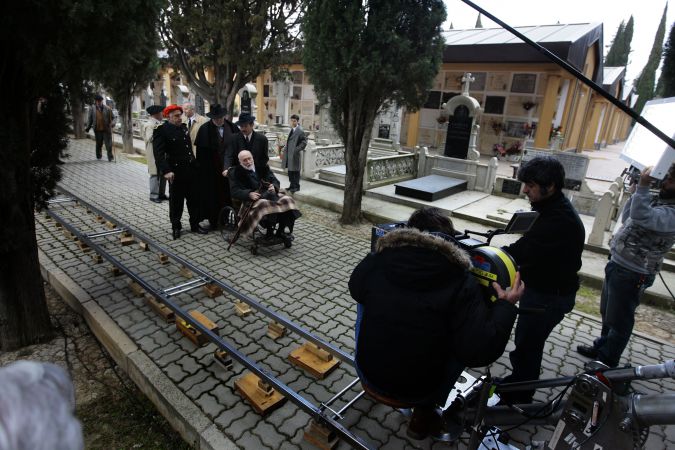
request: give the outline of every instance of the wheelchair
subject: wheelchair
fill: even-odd
[[[271,247],[283,245],[284,248],[291,248],[294,238],[292,235],[277,236],[276,232],[279,226],[278,222],[273,217],[274,213],[263,217],[254,229],[250,240],[251,244],[250,251],[253,255],[257,255],[259,247]],[[228,245],[228,249],[240,238],[238,225],[241,218],[235,209],[230,206],[226,206],[219,212],[218,226],[222,238]]]

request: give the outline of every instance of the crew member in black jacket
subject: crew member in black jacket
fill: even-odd
[[[356,368],[362,383],[367,390],[382,398],[413,406],[413,413],[408,428],[408,436],[419,440],[430,434],[437,440],[447,439],[437,407],[444,404],[452,387],[464,368],[488,365],[501,356],[509,339],[516,314],[515,304],[524,290],[518,273],[512,290],[505,292],[494,282],[499,299],[491,306],[475,278],[468,271],[471,263],[466,252],[453,243],[431,233],[454,234],[452,222],[436,208],[424,208],[411,214],[407,227],[390,232],[378,240],[376,251],[361,261],[352,273],[349,283],[350,295],[357,301],[356,340]]]
[[[153,151],[158,169],[164,177],[170,184],[169,214],[172,227],[173,239],[178,239],[182,228],[181,221],[184,203],[186,200],[190,219],[191,231],[201,234],[206,234],[207,230],[202,229],[199,225],[199,216],[196,202],[195,181],[195,160],[187,127],[182,121],[182,108],[174,104],[167,106],[162,113],[168,120],[156,128],[153,133]]]
[[[527,288],[519,304],[522,308],[542,311],[519,314],[515,334],[515,349],[509,354],[513,372],[503,382],[515,382],[539,379],[544,345],[551,332],[573,308],[579,284],[578,272],[582,263],[581,257],[585,239],[585,230],[577,212],[562,192],[565,176],[563,165],[553,157],[537,157],[521,165],[517,178],[524,184],[523,191],[530,201],[533,210],[538,212],[539,216],[530,230],[514,243],[503,249],[516,260]],[[505,403],[530,403],[534,393],[533,391],[507,392],[500,395]]]

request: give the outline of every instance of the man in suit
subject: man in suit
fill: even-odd
[[[267,166],[269,160],[268,149],[269,145],[267,137],[264,134],[255,132],[253,128],[255,117],[246,113],[242,113],[236,123],[242,132],[235,135],[225,155],[223,176],[227,176],[227,169],[239,165],[239,161],[238,156],[241,151],[247,150],[252,154],[254,162],[257,167],[263,167]]]
[[[182,123],[182,108],[174,104],[167,106],[162,113],[168,120],[156,128],[153,134],[153,147],[155,159],[159,170],[163,176],[170,184],[169,212],[172,229],[172,235],[174,240],[180,237],[182,225],[181,220],[184,202],[187,202],[191,231],[201,234],[209,232],[198,225],[200,220],[196,200],[195,191],[196,165],[191,143],[186,124]]]
[[[290,184],[286,191],[294,193],[300,190],[300,182],[301,156],[300,152],[304,152],[307,144],[307,139],[303,130],[299,123],[299,116],[294,113],[291,117],[291,124],[292,128],[290,132],[285,146],[284,167],[287,168]]]
[[[208,219],[212,230],[216,228],[219,212],[226,205],[231,205],[229,184],[222,174],[225,153],[234,136],[240,130],[226,118],[227,110],[219,104],[214,104],[207,115],[211,120],[199,127],[194,144],[196,148],[196,157],[198,168],[198,185],[201,220]]]
[[[153,145],[153,138],[154,130],[162,124],[162,116],[163,108],[158,105],[151,105],[146,110],[150,117],[149,121],[145,125],[143,129],[143,136],[146,148],[146,156],[148,171],[150,177],[149,181],[150,193],[150,201],[160,204],[162,200],[168,199],[165,194],[166,188],[166,180],[158,171],[154,156]]]
[[[183,121],[187,126],[191,142],[193,143],[193,152],[196,156],[196,138],[198,131],[201,126],[209,121],[207,118],[197,113],[193,104],[188,102],[183,103],[182,107],[184,111],[184,116]]]
[[[95,104],[91,107],[89,111],[87,124],[85,130],[87,133],[93,127],[96,143],[96,157],[99,161],[102,157],[102,147],[105,142],[107,153],[108,161],[113,161],[114,157],[112,147],[112,131],[115,119],[111,108],[103,103],[103,98],[99,93],[95,97]]]

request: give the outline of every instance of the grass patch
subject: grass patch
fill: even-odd
[[[594,316],[600,317],[600,296],[601,292],[600,290],[583,285],[581,285],[576,296],[575,310]]]
[[[130,157],[129,159],[135,162],[141,163],[147,165],[147,160],[145,156],[133,156],[135,157]]]
[[[131,449],[135,448],[150,449],[188,450],[192,448],[182,440],[180,436],[156,410],[151,402],[138,391],[126,396],[121,393],[107,393],[103,396],[86,404],[77,406],[77,415],[82,423],[85,441],[85,449]]]

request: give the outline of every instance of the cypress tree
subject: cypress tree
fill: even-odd
[[[475,26],[475,28],[483,28],[483,26],[481,20],[481,15],[479,12]]]
[[[625,37],[625,25],[622,20],[618,28],[611,46],[606,56],[604,64],[606,66],[613,67],[621,65],[619,56],[622,51],[624,47]]]
[[[657,85],[656,94],[661,97],[666,98],[675,96],[675,24],[672,24],[668,39],[663,54],[663,65],[661,74]]]
[[[640,114],[646,102],[654,97],[655,85],[655,73],[660,63],[665,33],[665,25],[667,9],[666,5],[656,34],[654,43],[648,60],[645,66],[639,76],[636,80],[634,85],[639,97],[635,109]]]

